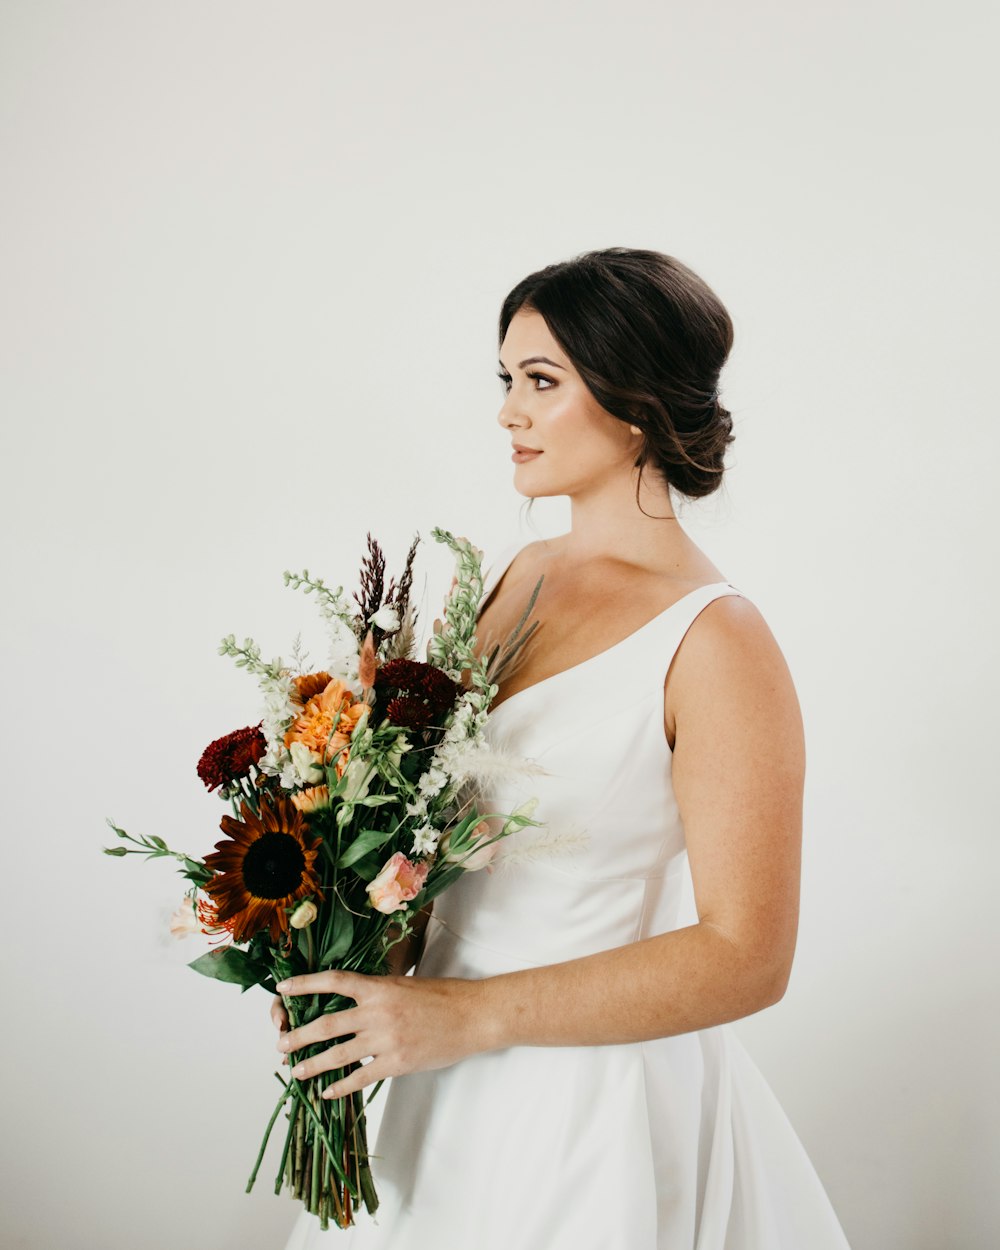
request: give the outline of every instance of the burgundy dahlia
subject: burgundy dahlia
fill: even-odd
[[[376,688],[383,692],[387,688],[400,692],[398,696],[390,698],[386,713],[390,723],[416,728],[439,723],[452,707],[463,690],[462,685],[431,664],[398,657],[382,665],[376,674]]]
[[[197,765],[198,775],[210,791],[248,775],[251,767],[256,765],[268,749],[260,724],[240,729],[214,741],[205,749]]]

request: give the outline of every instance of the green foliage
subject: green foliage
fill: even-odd
[[[221,981],[240,985],[244,991],[254,985],[260,985],[271,993],[275,993],[275,983],[267,966],[253,957],[249,953],[233,946],[207,952],[187,965],[202,975]]]
[[[320,963],[322,967],[326,967],[347,953],[350,948],[354,934],[354,919],[352,914],[346,907],[337,906],[333,914],[332,931],[329,936],[328,943],[325,949],[321,952]]]
[[[136,849],[121,847],[103,848],[104,853],[116,857],[123,857],[130,854],[140,854],[150,858],[173,858],[179,860],[182,866],[177,871],[195,885],[202,886],[211,881],[214,875],[201,861],[196,860],[185,853],[172,851],[161,837],[154,835],[141,835],[133,837],[107,817],[107,822],[119,838],[132,842]]]
[[[342,868],[350,866],[372,851],[380,847],[393,836],[395,830],[391,827],[383,830],[373,829],[363,829],[354,840],[341,854],[337,861],[337,866]]]

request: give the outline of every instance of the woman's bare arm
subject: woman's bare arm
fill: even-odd
[[[478,983],[477,1049],[524,1045],[606,1044],[650,1039],[701,1029],[749,1015],[781,999],[787,985],[795,949],[798,919],[805,750],[800,707],[786,662],[763,617],[750,601],[729,595],[708,605],[686,634],[671,668],[670,685],[676,732],[671,778],[684,825],[699,923],[586,957],[490,977]]]
[[[369,976],[335,971],[290,978],[282,993],[340,992],[357,1003],[286,1034],[278,1047],[288,1053],[331,1038],[352,1035],[294,1066],[294,1075],[304,1078],[372,1056],[372,1061],[328,1086],[323,1096],[340,1097],[392,1075],[445,1066],[473,1053],[517,1045],[566,1046],[638,1042],[703,1029],[751,1014],[781,999],[789,978],[797,934],[803,788],[805,757],[800,710],[787,666],[765,622],[750,601],[728,596],[708,604],[686,635],[671,666],[670,699],[677,727],[671,775],[684,826],[699,918],[694,925],[580,958],[483,978]]]

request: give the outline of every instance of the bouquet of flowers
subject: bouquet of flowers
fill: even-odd
[[[204,858],[173,850],[157,835],[134,837],[108,820],[122,843],[104,849],[108,855],[175,859],[190,886],[172,924],[173,932],[202,932],[218,941],[190,966],[200,973],[247,989],[257,985],[274,995],[277,983],[293,975],[339,968],[375,975],[387,973],[389,951],[413,932],[413,917],[466,872],[489,865],[499,839],[532,824],[533,798],[511,813],[482,813],[476,804],[481,779],[500,773],[539,773],[541,766],[488,744],[483,731],[497,686],[491,680],[513,657],[536,626],[521,634],[539,587],[504,647],[478,657],[473,650],[482,591],[481,550],[437,527],[434,540],[447,543],[456,557],[456,574],[422,661],[413,658],[415,615],[409,600],[417,538],[410,548],[402,578],[385,586],[385,556],[370,534],[355,607],[319,578],[285,572],[285,583],[315,596],[330,635],[330,658],[324,671],[306,672],[297,639],[292,666],[278,658],[266,664],[252,639],[224,638],[218,650],[255,675],[264,696],[263,720],[210,743],[198,763],[198,774],[233,810],[220,819],[224,836]],[[362,1090],[334,1099],[321,1097],[321,1087],[356,1070],[358,1063],[304,1080],[274,1074],[283,1086],[246,1188],[251,1191],[271,1132],[285,1105],[288,1125],[274,1192],[286,1184],[327,1229],[331,1214],[339,1227],[349,1227],[361,1200],[371,1214],[379,1205],[370,1167]],[[293,1029],[354,1002],[334,993],[282,998]],[[301,1060],[345,1038],[338,1038],[298,1055]]]

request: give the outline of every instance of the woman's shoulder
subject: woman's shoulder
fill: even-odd
[[[758,605],[735,586],[736,593],[724,593],[711,600],[697,615],[673,655],[665,688],[667,715],[672,724],[708,717],[736,719],[765,737],[798,736],[801,728],[801,712],[790,668],[782,650]]]

